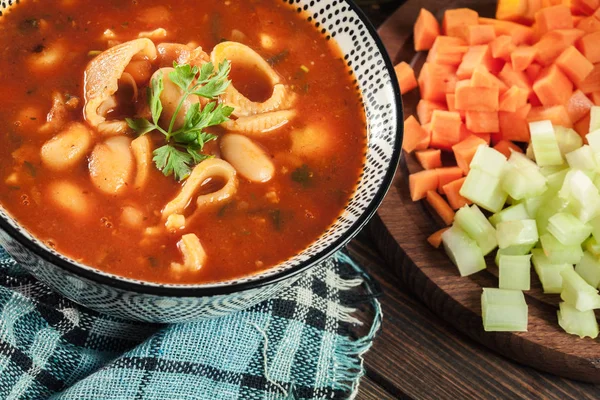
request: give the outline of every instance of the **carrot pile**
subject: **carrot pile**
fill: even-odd
[[[395,68],[402,94],[419,87],[421,97],[416,110],[417,118],[410,116],[405,120],[403,150],[408,153],[414,152],[424,170],[409,175],[410,194],[413,201],[425,199],[447,225],[451,224],[456,210],[470,202],[459,194],[472,158],[479,144],[488,144],[507,156],[513,151],[522,151],[518,144],[530,142],[528,122],[549,120],[554,124],[575,129],[583,138],[588,132],[591,106],[600,104],[600,0],[499,0],[495,19],[480,17],[477,12],[466,8],[445,11],[441,26],[431,12],[422,8],[414,27],[414,46],[417,51],[430,51],[418,77],[407,63],[402,62]],[[442,165],[442,152],[453,153],[456,166]],[[431,244],[439,243],[434,237]]]

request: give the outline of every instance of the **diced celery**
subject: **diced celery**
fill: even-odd
[[[590,127],[589,132],[592,132],[596,130],[600,130],[600,106],[592,106],[590,110]]]
[[[503,210],[498,213],[492,215],[489,220],[494,227],[500,222],[511,221],[517,220],[530,219],[530,218],[524,203],[518,203]]]
[[[563,288],[561,292],[561,298],[568,304],[573,306],[580,311],[586,311],[598,308],[600,308],[600,296],[595,288],[590,285],[579,275],[573,269],[565,269],[561,274],[563,281]]]
[[[583,256],[579,263],[575,267],[575,271],[590,285],[597,289],[600,284],[600,262],[595,256],[590,253],[586,251]]]
[[[503,154],[492,148],[486,145],[479,145],[473,158],[470,164],[470,169],[478,169],[496,177],[500,177],[507,160]]]
[[[545,177],[539,173],[539,169],[533,170],[528,170],[520,167],[509,162],[506,166],[501,180],[502,188],[505,191],[514,199],[518,200],[526,198],[538,196],[544,193],[547,189]],[[518,154],[529,162],[531,162],[525,157],[516,152],[512,154]]]
[[[548,194],[553,193],[553,195],[557,194],[562,187],[565,179],[569,171],[568,167],[567,169],[562,170],[555,173],[547,176],[547,185],[548,189],[546,193]]]
[[[528,309],[523,292],[516,290],[511,290],[492,288],[483,288],[482,299],[481,297],[483,323],[485,331],[527,331],[528,313]]]
[[[481,170],[471,168],[467,176],[459,193],[464,197],[481,207],[493,213],[499,212],[503,207],[506,201],[508,194],[502,190],[500,183],[500,178],[494,176]]]
[[[596,216],[600,214],[600,195],[598,190],[595,186],[592,181],[583,171],[577,170],[570,170],[567,174],[564,180],[563,185],[559,192],[559,197],[569,201],[568,210],[583,222],[587,222]]]
[[[531,251],[534,268],[543,286],[544,293],[551,294],[559,294],[562,290],[562,279],[561,272],[567,269],[573,269],[572,265],[566,263],[556,264],[551,263],[548,258],[544,253],[542,249],[533,249]]]
[[[549,166],[541,167],[539,172],[543,175],[547,177],[556,173],[563,171],[568,170],[568,165],[564,164],[556,166]]]
[[[549,218],[547,228],[548,232],[550,233],[564,245],[579,245],[590,236],[592,229],[591,225],[581,222],[578,218],[568,213],[562,212],[556,214]]]
[[[560,151],[564,155],[573,151],[579,148],[583,145],[583,141],[581,137],[577,132],[572,129],[557,125],[554,125],[553,127]]]
[[[588,238],[582,245],[585,251],[589,252],[590,253],[594,256],[598,258],[600,258],[600,245],[597,241],[593,235],[592,237]]]
[[[577,335],[581,338],[588,337],[594,339],[598,336],[599,330],[598,324],[593,310],[583,311],[579,311],[574,307],[562,301],[559,305],[559,310],[557,311],[558,321],[559,325],[569,334]]]
[[[596,162],[593,151],[589,145],[585,145],[565,155],[567,161],[570,167],[574,169],[578,169],[586,171],[594,171],[597,167]]]
[[[501,222],[497,224],[496,229],[497,238],[499,247],[502,249],[512,246],[519,245],[533,245],[539,240],[536,222],[532,219],[528,219],[526,220]]]
[[[499,261],[500,257],[506,255],[513,256],[518,256],[525,255],[529,254],[532,249],[533,249],[534,245],[517,245],[515,246],[511,246],[504,249],[500,249],[496,252],[495,261],[496,266],[499,266]]]
[[[549,218],[558,212],[562,212],[566,210],[568,206],[568,202],[565,200],[555,195],[554,196],[546,197],[546,201],[541,204],[539,208],[536,216],[536,220],[539,234],[547,233],[547,227]]]
[[[499,258],[499,288],[503,289],[524,290],[530,290],[530,284],[531,255],[501,255]]]
[[[545,195],[541,195],[543,196],[540,196],[524,199],[522,205],[523,203],[529,216],[529,218],[537,218],[537,213],[541,206],[546,200],[546,199]]]
[[[565,245],[558,241],[555,237],[548,233],[541,235],[540,240],[544,252],[550,261],[555,264],[563,264],[561,263],[575,264],[579,262],[583,256],[581,245]]]
[[[596,188],[600,190],[600,175],[596,174],[596,175],[593,180],[594,186],[596,186]]]
[[[471,207],[465,206],[458,210],[455,215],[454,223],[460,228],[469,236],[476,241],[484,256],[488,254],[497,247],[496,231],[494,228],[481,211],[476,205],[472,205]]]
[[[550,121],[529,122],[531,141],[536,162],[538,166],[559,165],[563,164],[563,159],[556,138],[553,126]]]
[[[467,276],[482,270],[486,268],[486,265],[483,254],[477,243],[466,234],[463,230],[456,226],[453,226],[442,234],[442,239],[446,252],[451,260],[457,267],[461,276]]]
[[[596,241],[600,240],[600,216],[597,216],[589,221],[588,223],[592,228],[592,234],[596,240]]]

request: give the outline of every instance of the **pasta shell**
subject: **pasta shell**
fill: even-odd
[[[282,110],[238,118],[237,120],[231,120],[222,124],[223,127],[231,131],[246,133],[249,136],[261,137],[280,128],[288,123],[295,115],[295,110]]]

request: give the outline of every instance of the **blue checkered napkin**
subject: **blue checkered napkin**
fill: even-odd
[[[380,322],[379,304],[364,292],[369,289],[360,271],[344,253],[305,274],[298,282],[275,297],[248,310],[217,319],[193,323],[163,326],[126,321],[93,312],[62,297],[28,275],[0,247],[0,398],[5,399],[170,399],[200,399],[217,400],[240,399],[345,399],[354,397],[362,372],[362,355],[369,349]],[[357,340],[349,338],[349,330],[355,322],[352,305],[367,298],[375,306],[377,316],[368,335]]]

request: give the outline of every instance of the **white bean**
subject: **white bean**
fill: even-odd
[[[183,96],[183,90],[171,81],[168,74],[174,70],[174,68],[161,68],[154,73],[151,78],[151,81],[162,74],[164,88],[160,97],[163,108],[160,122],[163,128],[168,128],[172,118]],[[185,115],[192,105],[199,102],[198,96],[194,95],[189,95],[185,100],[175,120],[174,129],[178,129],[182,127],[184,123]]]
[[[63,171],[71,168],[83,159],[91,147],[92,141],[92,135],[90,131],[84,124],[78,123],[72,123],[63,131],[55,136],[44,144],[41,149],[41,159],[45,166],[56,171]]]
[[[131,228],[138,228],[142,226],[144,221],[144,215],[138,208],[131,206],[126,206],[122,208],[121,218],[121,222]]]
[[[220,145],[222,156],[227,161],[244,177],[249,180],[255,182],[266,182],[273,178],[275,170],[273,163],[265,152],[254,142],[245,136],[238,134],[227,134],[221,138]]]
[[[185,271],[193,272],[200,270],[205,263],[206,263],[207,255],[198,237],[194,234],[187,234],[182,236],[181,240],[177,244],[179,249],[183,256],[183,264],[176,263],[172,263],[171,267],[174,273],[178,275]]]
[[[107,194],[120,194],[130,185],[134,164],[134,159],[130,147],[131,140],[124,136],[115,136],[107,139],[104,143],[100,143],[95,146],[91,154],[89,162],[89,169],[92,182],[98,189]]]
[[[65,211],[70,212],[79,216],[86,216],[89,212],[91,205],[90,200],[77,185],[69,181],[62,180],[51,182],[48,187],[48,193],[50,198],[55,204],[57,206]]]

